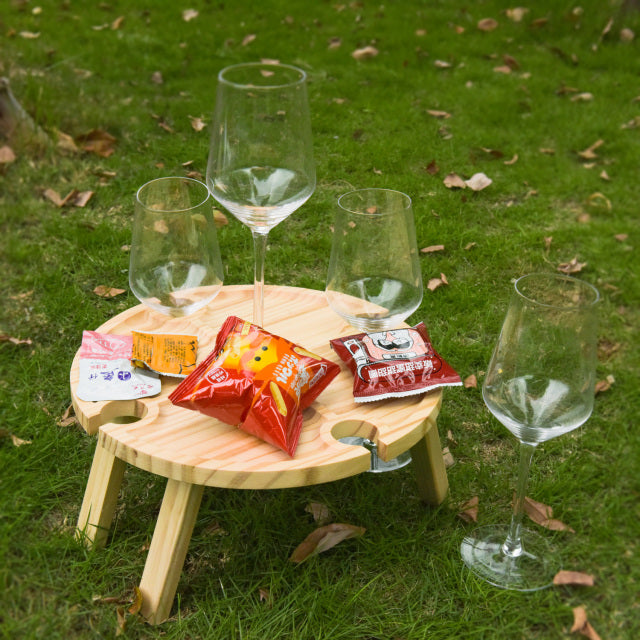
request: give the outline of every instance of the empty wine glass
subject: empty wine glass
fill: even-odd
[[[366,332],[381,331],[398,328],[405,319],[419,307],[423,294],[421,270],[417,246],[411,199],[403,193],[387,189],[370,188],[352,191],[339,197],[335,218],[331,253],[325,293],[332,309],[352,326]]]
[[[203,183],[194,179],[179,177],[166,177],[153,180],[141,186],[136,195],[130,259],[129,278],[131,290],[140,301],[156,311],[169,316],[183,316],[193,313],[213,300],[220,290],[223,282],[223,271],[212,206],[207,186]]]
[[[325,293],[331,308],[352,326],[367,333],[378,333],[400,328],[405,319],[419,307],[423,295],[421,271],[418,255],[415,228],[410,197],[400,192],[387,189],[368,188],[353,191],[339,197],[335,218],[331,253]],[[354,436],[341,439],[342,443],[363,446],[371,453],[370,472],[377,473],[398,469],[410,463],[412,458],[408,451],[386,462],[378,456],[376,443],[368,439]]]
[[[597,339],[597,323],[596,304],[600,295],[593,286],[575,278],[557,274],[532,274],[518,279],[483,385],[483,398],[490,411],[520,442],[519,472],[512,518],[509,526],[486,526],[478,528],[465,537],[461,546],[462,559],[474,573],[495,586],[518,591],[533,591],[549,586],[559,568],[545,537],[522,527],[526,490],[532,456],[538,444],[577,428],[589,418],[593,409]]]
[[[234,216],[251,229],[254,246],[254,290],[253,323],[262,327],[264,307],[264,264],[269,231],[303,204],[315,190],[315,172],[305,72],[293,66],[273,63],[248,63],[230,66],[219,72],[216,102],[207,170],[207,183],[213,197]]]

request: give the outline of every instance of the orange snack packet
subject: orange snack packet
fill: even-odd
[[[195,370],[198,341],[197,336],[183,335],[147,333],[133,331],[132,361],[135,366],[148,369],[163,375],[175,377],[185,377]]]
[[[218,334],[214,350],[168,397],[175,405],[195,410],[233,425],[279,448],[293,456],[297,447],[303,420],[302,411],[309,406],[340,371],[339,365],[312,353],[286,339],[267,332],[259,327],[234,316],[229,316]]]

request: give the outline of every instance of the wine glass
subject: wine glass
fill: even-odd
[[[332,246],[325,293],[329,304],[333,310],[352,326],[365,332],[376,332],[398,328],[405,319],[419,307],[423,295],[422,280],[411,200],[406,194],[388,189],[368,188],[346,193],[339,198],[335,218]]]
[[[214,299],[222,287],[223,271],[212,205],[207,187],[204,183],[190,178],[176,177],[166,177],[153,180],[143,185],[136,194],[130,258],[129,281],[132,292],[142,303],[165,315],[178,317],[193,313]]]
[[[380,333],[399,328],[404,320],[419,307],[423,295],[421,271],[418,254],[411,199],[403,193],[387,189],[369,188],[349,192],[339,198],[335,217],[332,246],[325,294],[332,309],[352,326],[367,333]],[[363,446],[371,452],[370,472],[377,473],[398,469],[412,461],[408,451],[386,462],[378,456],[375,441],[355,436],[340,439],[342,443]]]
[[[254,247],[254,278],[253,323],[262,327],[264,315],[264,264],[269,231],[301,206],[313,193],[316,181],[305,72],[295,67],[277,63],[246,63],[228,67],[219,72],[216,103],[207,169],[207,183],[212,196],[236,218],[251,229]]]
[[[531,274],[518,279],[483,385],[483,398],[490,411],[519,441],[520,451],[519,471],[512,518],[509,526],[486,526],[478,528],[465,537],[461,546],[461,554],[465,563],[474,573],[493,585],[510,590],[533,591],[550,586],[559,566],[545,537],[522,527],[526,490],[532,456],[538,444],[578,428],[589,418],[593,409],[597,339],[597,321],[596,304],[599,299],[599,292],[587,282],[559,274]]]

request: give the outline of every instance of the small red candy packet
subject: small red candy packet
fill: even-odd
[[[444,386],[462,386],[461,378],[449,364],[442,359],[432,346],[424,323],[420,323],[412,328],[403,328],[373,333],[362,333],[331,340],[330,345],[352,372],[354,376],[353,394],[356,402],[366,402],[389,398],[403,397],[422,393]]]
[[[229,316],[217,335],[215,348],[168,397],[174,405],[198,411],[239,428],[281,449],[293,457],[297,447],[303,420],[302,411],[312,403],[340,371],[339,365],[310,352],[291,341],[273,334],[235,316]]]

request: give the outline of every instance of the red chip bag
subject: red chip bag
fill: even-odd
[[[349,336],[329,341],[333,349],[347,365],[354,376],[353,394],[356,402],[363,402],[395,397],[402,397],[426,392],[441,386],[458,386],[462,384],[460,377],[435,351],[430,341],[425,325],[421,323],[412,328],[405,328],[368,334],[364,333]]]
[[[340,371],[340,366],[308,351],[290,341],[265,331],[259,327],[231,315],[224,323],[217,336],[215,348],[207,357],[168,397],[173,404],[200,412],[236,426],[279,448],[293,456],[297,447],[303,420],[302,411],[309,406]]]

